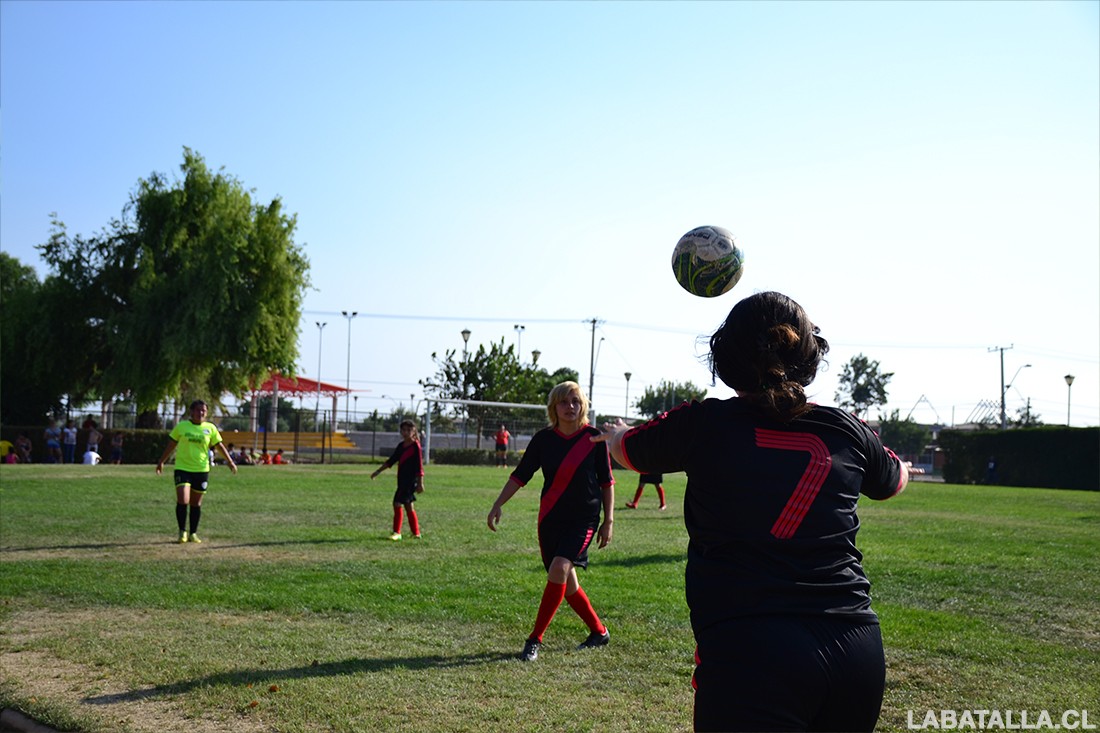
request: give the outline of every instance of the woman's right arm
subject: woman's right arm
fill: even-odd
[[[178,445],[177,441],[173,440],[169,438],[168,444],[156,466],[156,472],[159,476],[162,472],[164,464],[174,451]]]
[[[496,526],[500,523],[503,505],[513,497],[522,486],[513,478],[509,478],[489,513],[487,519],[489,530],[496,531]]]

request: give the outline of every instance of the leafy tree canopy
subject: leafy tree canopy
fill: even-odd
[[[647,387],[642,396],[637,399],[634,405],[640,414],[651,420],[685,401],[702,400],[706,394],[706,389],[697,386],[690,382],[679,383],[663,380],[656,386]]]
[[[882,373],[878,360],[872,361],[861,353],[851,359],[844,367],[839,379],[835,398],[839,406],[860,417],[865,417],[872,407],[885,404],[888,400],[887,386],[894,373]]]
[[[285,213],[279,197],[264,205],[254,204],[249,193],[235,177],[208,169],[202,157],[185,147],[180,179],[171,183],[159,172],[139,182],[119,220],[112,221],[104,232],[90,238],[70,237],[56,216],[51,240],[38,248],[54,272],[44,287],[55,297],[49,307],[57,316],[82,314],[84,318],[60,335],[67,344],[64,353],[79,353],[77,368],[83,382],[73,384],[73,393],[95,392],[103,396],[129,394],[143,410],[154,406],[168,395],[187,401],[198,397],[217,402],[224,393],[242,394],[251,381],[261,381],[273,368],[292,375],[297,357],[296,329],[308,280],[308,261],[293,238],[297,217]]]
[[[910,418],[900,419],[900,410],[895,410],[888,416],[880,414],[879,435],[884,445],[889,446],[896,454],[915,455],[920,454],[931,439],[932,435],[930,429],[917,423]]]
[[[33,269],[6,253],[0,251],[0,421],[6,424],[39,425],[50,415],[60,413],[62,396],[66,390],[66,384],[55,367],[56,353],[43,347],[51,329],[45,327],[49,322],[44,311],[43,287]]]
[[[504,346],[504,338],[487,346],[479,345],[475,351],[462,354],[453,349],[445,352],[442,357],[433,352],[432,359],[438,369],[433,377],[419,380],[427,397],[438,399],[459,399],[537,405],[546,403],[547,396],[552,387],[563,381],[578,381],[578,374],[573,370],[561,368],[551,373],[536,364],[521,364],[512,345]],[[490,416],[488,407],[469,406],[468,415],[477,422],[477,430],[479,445],[484,421]],[[493,408],[492,415],[498,418],[507,414]],[[452,414],[462,414],[462,408],[456,406]]]

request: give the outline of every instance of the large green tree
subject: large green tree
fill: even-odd
[[[49,415],[58,413],[62,406],[61,396],[69,389],[61,374],[65,367],[64,359],[58,359],[58,352],[44,347],[52,329],[44,307],[43,286],[33,269],[6,253],[0,251],[0,422],[11,425],[40,425]]]
[[[662,380],[658,385],[647,387],[641,397],[637,399],[634,405],[640,414],[649,418],[654,418],[686,401],[701,400],[706,396],[706,389],[698,387],[691,382],[678,383],[666,380]]]
[[[438,399],[459,399],[520,404],[545,404],[550,388],[563,381],[578,381],[577,371],[562,368],[551,373],[536,364],[521,364],[512,345],[504,346],[504,338],[487,346],[479,345],[475,351],[464,354],[448,349],[441,358],[436,352],[431,355],[438,371],[432,378],[420,380],[426,395]],[[476,422],[479,447],[485,420],[491,417],[500,418],[509,414],[499,409],[472,405],[467,408],[469,417]],[[455,408],[455,414],[461,413],[462,408]]]
[[[71,237],[56,218],[51,239],[39,248],[54,273],[45,286],[54,295],[53,310],[63,307],[82,318],[66,337],[80,349],[79,370],[85,381],[76,390],[107,396],[128,393],[142,410],[154,407],[165,397],[219,401],[223,393],[242,394],[251,382],[263,380],[272,369],[293,374],[297,357],[297,330],[304,293],[309,286],[308,261],[294,239],[296,216],[285,213],[279,197],[266,204],[253,203],[251,194],[234,176],[210,171],[200,155],[185,147],[180,178],[172,182],[158,172],[139,182],[119,220],[112,221],[104,232],[91,238]]]
[[[887,386],[894,373],[882,373],[879,361],[870,359],[861,353],[851,359],[844,367],[838,381],[838,386],[835,396],[838,405],[860,417],[865,417],[870,409],[877,405],[884,405],[888,400]]]

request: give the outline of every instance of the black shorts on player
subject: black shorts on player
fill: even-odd
[[[174,482],[175,486],[189,485],[191,490],[196,492],[203,493],[207,490],[209,478],[209,472],[191,472],[176,469],[174,472]]]
[[[696,631],[697,664],[692,683],[696,686],[694,728],[699,733],[717,731],[873,731],[880,712],[885,678],[885,665],[881,631],[877,622],[860,623],[845,619],[773,615],[741,617]]]
[[[393,499],[393,504],[410,504],[416,501],[416,497],[417,477],[406,479],[399,479],[398,483],[398,487],[395,492]]]
[[[588,568],[588,550],[597,532],[597,525],[561,524],[544,521],[538,528],[540,550],[545,569],[549,570],[554,557],[563,557],[571,561],[575,567]]]

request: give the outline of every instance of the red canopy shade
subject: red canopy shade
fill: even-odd
[[[273,372],[270,377],[257,389],[253,392],[269,394],[277,390],[281,394],[289,394],[298,396],[314,394],[320,393],[328,395],[345,394],[351,391],[344,387],[317,381],[302,377],[291,378]]]

